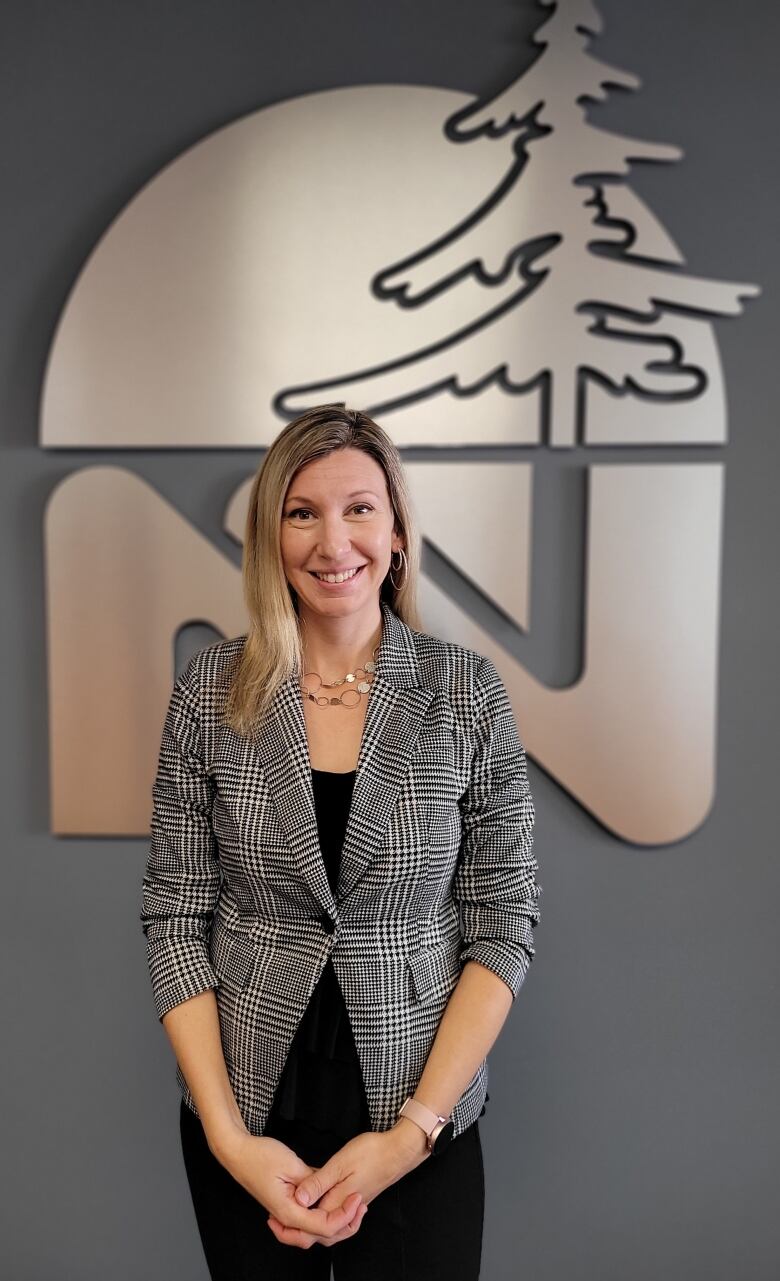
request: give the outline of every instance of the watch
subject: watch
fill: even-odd
[[[454,1123],[451,1118],[440,1116],[408,1095],[399,1112],[398,1116],[405,1116],[416,1123],[426,1133],[428,1151],[435,1155],[440,1155],[448,1146],[454,1136]]]

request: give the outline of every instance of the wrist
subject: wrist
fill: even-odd
[[[232,1120],[221,1123],[218,1129],[214,1130],[210,1129],[206,1133],[209,1149],[219,1162],[226,1168],[240,1150],[247,1138],[252,1136],[242,1120]]]
[[[405,1116],[400,1116],[390,1131],[400,1148],[409,1153],[409,1155],[418,1159],[423,1159],[430,1155],[426,1133],[417,1123]]]

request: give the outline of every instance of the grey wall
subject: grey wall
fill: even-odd
[[[482,1124],[488,1194],[483,1275],[487,1281],[533,1276],[536,1281],[726,1281],[770,1281],[780,1269],[777,1131],[777,862],[776,490],[777,176],[776,156],[778,9],[766,0],[601,1],[606,28],[597,53],[643,77],[638,95],[618,95],[593,118],[614,131],[682,145],[687,158],[677,166],[636,167],[633,185],[675,237],[694,273],[761,283],[765,293],[740,320],[717,322],[729,396],[717,800],[703,827],[677,846],[644,850],[614,840],[532,763],[544,912],[534,967],[491,1057],[490,1106]],[[42,508],[58,479],[101,455],[42,453],[37,446],[37,411],[45,358],[63,301],[94,241],[139,187],[188,145],[235,117],[297,93],[361,82],[410,82],[487,93],[505,84],[529,58],[527,38],[540,17],[529,0],[394,0],[301,0],[284,6],[264,0],[69,0],[2,0],[0,27],[4,193],[0,242],[0,398],[2,431],[3,693],[4,1081],[3,1274],[13,1281],[204,1280],[206,1275],[178,1146],[176,1085],[171,1050],[154,1016],[138,916],[144,841],[55,839],[48,834],[47,713],[42,545]],[[258,458],[211,450],[207,454],[132,452],[110,458],[147,476],[223,546],[212,515]],[[551,637],[545,649],[569,656],[571,638]],[[545,573],[545,548],[540,547],[533,573]]]

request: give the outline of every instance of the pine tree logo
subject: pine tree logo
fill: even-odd
[[[315,403],[341,399],[367,406],[370,413],[388,415],[414,402],[446,393],[472,398],[475,416],[479,413],[478,396],[493,385],[512,398],[540,392],[545,442],[557,448],[582,443],[590,381],[615,396],[674,403],[698,400],[708,380],[689,335],[690,316],[735,315],[742,311],[740,299],[758,294],[757,286],[713,282],[689,276],[659,237],[626,186],[631,161],[669,162],[681,158],[679,148],[629,139],[601,130],[587,120],[586,103],[604,100],[609,86],[635,91],[639,78],[595,59],[586,46],[602,25],[592,0],[539,0],[551,13],[534,37],[541,51],[530,69],[496,97],[461,108],[446,121],[444,132],[452,144],[498,146],[508,153],[507,169],[498,186],[464,219],[429,244],[379,271],[370,284],[375,297],[407,309],[422,308],[459,290],[470,288],[474,302],[471,322],[435,336],[428,346],[378,366],[283,390],[274,401],[280,413],[292,417]]]

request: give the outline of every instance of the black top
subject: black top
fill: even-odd
[[[361,1068],[343,995],[331,958],[329,958],[296,1032],[274,1098],[270,1120],[275,1131],[295,1123],[297,1132],[306,1131],[314,1139],[321,1134],[345,1141],[370,1127]],[[331,889],[336,894],[341,854],[356,772],[338,773],[311,768],[313,791],[320,843]]]

